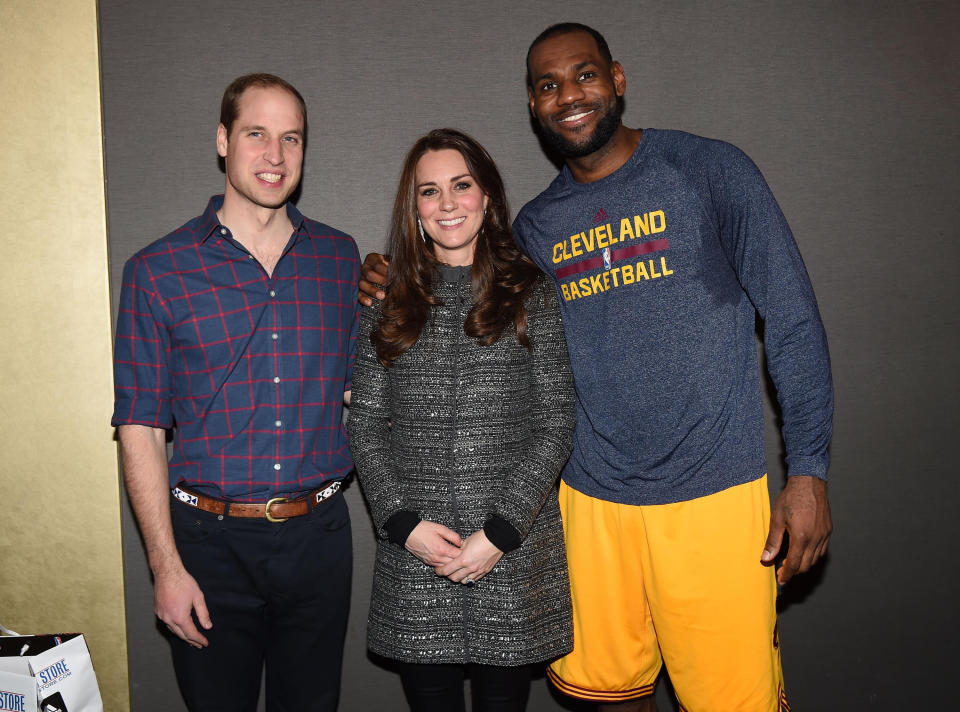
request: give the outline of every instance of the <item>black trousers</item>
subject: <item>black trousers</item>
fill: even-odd
[[[333,712],[338,704],[352,570],[352,538],[348,510],[342,495],[337,494],[306,515],[275,524],[263,519],[221,518],[172,499],[171,505],[174,534],[179,552],[188,572],[197,580],[205,598],[214,628],[204,632],[210,644],[198,650],[171,635],[174,666],[181,692],[191,712],[255,712],[264,665],[266,669],[266,707],[269,712]]]
[[[471,683],[472,712],[523,712],[526,708],[530,690],[531,670],[529,665],[515,667],[480,665],[399,663],[399,670],[404,690],[412,712],[465,712],[464,685],[465,674],[469,671]]]

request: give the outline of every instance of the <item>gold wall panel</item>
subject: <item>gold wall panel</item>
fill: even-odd
[[[92,655],[107,711],[129,710],[121,535],[120,491],[117,453],[109,424],[112,402],[110,306],[103,164],[97,13],[96,0],[3,0],[0,4],[0,147],[5,171],[0,192],[0,401],[4,408],[0,424],[0,499],[3,513],[0,540],[0,621],[21,633],[84,632]]]

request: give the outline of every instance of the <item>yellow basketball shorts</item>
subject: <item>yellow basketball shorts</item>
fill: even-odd
[[[774,568],[761,565],[760,558],[768,532],[770,509],[766,475],[758,480],[690,501],[663,505],[633,506],[598,500],[561,484],[560,503],[564,524],[574,610],[574,651],[550,665],[548,675],[557,688],[575,698],[614,703],[651,695],[661,667],[664,663],[684,712],[765,712],[789,710],[784,692],[776,619],[776,586]]]

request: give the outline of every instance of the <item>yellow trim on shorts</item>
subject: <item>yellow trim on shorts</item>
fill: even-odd
[[[553,685],[566,695],[572,697],[584,700],[603,702],[620,702],[643,698],[653,694],[655,687],[655,682],[628,690],[616,691],[603,691],[584,688],[565,681],[558,676],[551,667],[547,667],[547,676]]]

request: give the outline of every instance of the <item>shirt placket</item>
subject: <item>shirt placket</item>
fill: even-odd
[[[289,473],[284,472],[284,460],[290,460],[291,453],[284,453],[284,394],[295,392],[297,386],[288,382],[295,376],[284,365],[282,356],[284,325],[284,311],[281,304],[280,285],[280,276],[289,261],[288,255],[297,239],[296,232],[269,276],[257,259],[238,242],[233,243],[246,254],[248,261],[258,270],[268,297],[266,308],[269,317],[266,323],[261,323],[258,329],[267,336],[269,354],[266,358],[268,365],[268,375],[273,385],[273,436],[272,461],[263,465],[272,469],[272,478],[268,472],[254,474],[254,479],[273,480],[275,494],[290,489],[286,485],[291,479]],[[255,458],[251,463],[252,468],[259,470],[258,462]],[[264,422],[255,416],[254,422]]]
[[[295,457],[303,453],[291,449],[292,439],[285,435],[291,427],[296,427],[293,417],[293,409],[289,407],[298,400],[302,383],[298,379],[303,378],[298,368],[288,367],[287,361],[282,354],[295,352],[294,344],[285,344],[284,339],[297,339],[298,312],[295,274],[297,270],[295,258],[291,253],[300,237],[299,230],[295,228],[294,234],[267,281],[269,291],[271,315],[271,333],[273,376],[275,386],[274,411],[275,445],[273,466],[275,478],[275,491],[280,492],[289,491],[298,479],[299,471]],[[279,294],[282,284],[288,292],[286,299],[292,306],[284,308]]]
[[[277,491],[282,490],[283,466],[282,438],[284,425],[283,420],[283,393],[288,387],[284,379],[285,375],[281,356],[283,325],[282,315],[277,294],[278,282],[278,274],[281,268],[280,262],[285,258],[281,258],[267,282],[267,286],[270,299],[269,305],[271,315],[270,336],[274,389],[274,460],[273,464],[274,476]]]

